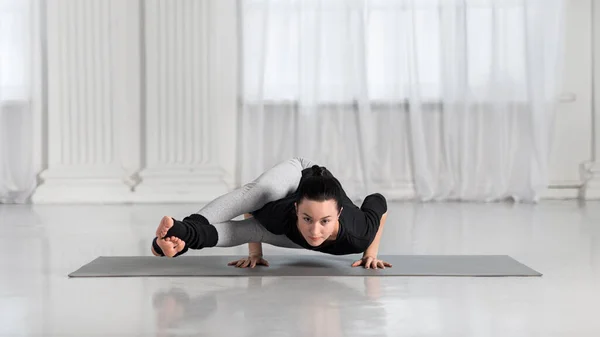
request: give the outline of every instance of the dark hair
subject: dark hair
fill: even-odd
[[[309,200],[321,202],[321,201],[332,200],[336,200],[338,212],[341,210],[341,201],[343,193],[342,187],[332,174],[325,167],[321,167],[317,165],[311,167],[313,174],[303,179],[298,188],[297,202],[298,204],[305,198]]]

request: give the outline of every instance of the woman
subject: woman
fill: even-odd
[[[379,243],[387,215],[387,204],[385,198],[378,193],[367,196],[360,208],[353,204],[344,191],[340,183],[328,170],[302,158],[294,158],[277,165],[265,172],[255,180],[234,191],[219,197],[194,214],[180,221],[164,216],[158,227],[152,245],[153,255],[175,257],[185,253],[189,249],[200,249],[210,247],[230,247],[249,243],[249,257],[229,263],[238,267],[252,267],[269,264],[262,256],[262,242],[285,248],[302,248],[335,255],[363,253],[363,257],[351,265],[378,269],[392,266],[377,258]],[[247,218],[240,221],[230,220],[242,214]]]

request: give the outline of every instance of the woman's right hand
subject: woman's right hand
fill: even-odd
[[[245,258],[228,263],[228,266],[234,266],[240,268],[246,268],[248,267],[253,268],[257,265],[263,265],[268,267],[269,265],[268,261],[266,260],[261,256],[252,256],[252,255]]]

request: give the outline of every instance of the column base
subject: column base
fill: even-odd
[[[142,182],[134,188],[133,202],[175,203],[202,203],[211,201],[217,197],[227,193],[231,190],[230,184],[227,183],[225,177],[225,171],[218,167],[207,166],[198,168],[157,168],[147,169],[139,173]]]
[[[132,191],[130,186],[131,181],[123,178],[126,176],[122,170],[109,167],[107,168],[64,168],[60,169],[56,168],[47,170],[40,175],[43,181],[36,189],[31,198],[32,203],[36,204],[69,203],[125,203],[131,201]]]

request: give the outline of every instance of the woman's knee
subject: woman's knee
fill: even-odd
[[[254,181],[249,187],[248,193],[250,190],[253,196],[258,197],[261,201],[266,202],[277,200],[286,196],[297,188],[302,176],[301,162],[291,159],[284,165],[279,165],[266,172]]]
[[[297,163],[301,170],[312,167],[312,166],[317,165],[316,162],[304,157],[297,156],[290,159],[296,162]]]

